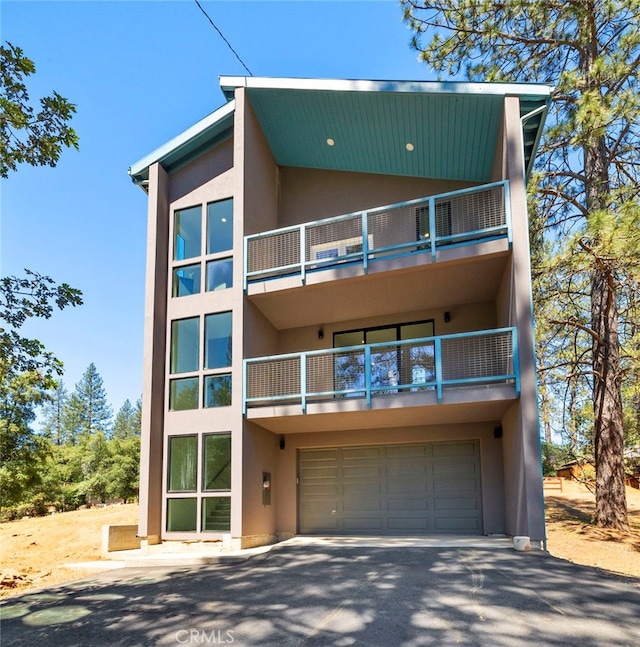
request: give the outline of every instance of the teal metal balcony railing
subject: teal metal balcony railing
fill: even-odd
[[[429,253],[435,262],[438,249],[471,244],[496,238],[507,238],[511,244],[511,222],[509,204],[509,186],[507,180],[477,187],[446,193],[252,235],[245,237],[245,288],[251,283],[289,275],[300,275],[304,283],[307,273],[346,263],[360,263],[367,273],[370,262],[422,252]]]
[[[438,403],[442,402],[445,389],[494,384],[514,384],[516,396],[520,393],[516,328],[499,329],[401,341],[388,342],[279,355],[245,360],[243,368],[244,400],[244,411],[252,407],[286,404],[300,404],[305,414],[308,403],[339,398],[365,398],[369,409],[374,396],[399,394],[423,391],[435,391]]]

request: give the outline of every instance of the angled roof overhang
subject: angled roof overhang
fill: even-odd
[[[145,188],[149,178],[149,167],[158,161],[167,172],[171,173],[226,139],[232,136],[234,119],[235,101],[230,101],[189,128],[131,166],[129,172],[133,182]]]
[[[218,143],[220,135],[233,119],[235,89],[244,88],[278,165],[445,179],[483,183],[491,180],[506,96],[517,96],[520,100],[526,175],[530,173],[551,97],[552,86],[527,84],[265,78],[222,76],[219,82],[229,103],[133,166],[130,173],[135,182],[144,181],[150,163],[159,161],[169,172],[203,150]]]

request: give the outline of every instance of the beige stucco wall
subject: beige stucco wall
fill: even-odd
[[[175,202],[186,195],[205,185],[212,180],[222,175],[233,167],[233,158],[234,142],[232,136],[211,150],[197,158],[189,164],[171,174],[170,194],[169,198],[171,202]]]
[[[168,176],[158,163],[149,168],[149,191],[147,237],[147,257],[145,292],[144,340],[140,476],[139,499],[139,523],[138,534],[142,537],[150,537],[149,541],[157,541],[161,533],[162,498],[163,434],[164,419],[165,351],[167,323],[166,318],[167,301],[166,284],[169,239]]]
[[[511,310],[514,325],[518,326],[518,339],[521,381],[521,391],[520,400],[504,418],[503,425],[510,433],[508,450],[505,454],[505,484],[509,491],[510,502],[510,534],[527,535],[537,542],[545,538],[543,497],[534,348],[529,238],[522,152],[522,132],[520,118],[519,101],[517,97],[505,97],[505,136],[506,170],[510,185],[513,239],[512,269],[513,275]]]
[[[235,166],[237,170],[234,207],[237,218],[234,245],[240,266],[245,235],[277,227],[279,171],[262,131],[243,89],[237,89],[236,94],[235,133]],[[244,543],[240,538],[260,535],[252,543],[267,543],[275,525],[275,506],[262,507],[261,477],[263,471],[276,472],[271,468],[275,439],[271,433],[243,421],[241,409],[233,427],[232,466],[232,508],[231,533],[236,545],[249,545],[246,539]],[[267,351],[273,346],[275,332],[255,308],[243,298],[234,312],[233,330],[234,348],[234,386],[239,389],[238,406],[241,406],[241,391],[242,359],[247,353],[245,346]]]
[[[461,305],[456,307],[456,314],[449,323],[444,323],[444,313],[446,309],[428,310],[423,310],[399,313],[392,313],[382,316],[351,320],[322,325],[323,339],[318,339],[318,332],[321,326],[309,326],[281,331],[278,335],[278,354],[311,350],[327,349],[333,347],[333,333],[362,328],[369,328],[406,322],[414,322],[434,319],[434,335],[442,335],[493,328],[496,326],[495,303],[478,303]]]
[[[277,503],[277,533],[284,535],[297,532],[297,471],[298,451],[303,448],[367,445],[394,443],[408,443],[471,439],[478,439],[480,443],[484,534],[500,534],[506,532],[503,478],[502,443],[500,439],[495,439],[493,430],[497,423],[483,423],[399,428],[367,429],[345,432],[322,432],[310,434],[288,434],[285,438],[285,449],[277,452],[278,468],[275,492]]]
[[[244,459],[243,472],[244,478],[242,504],[243,508],[243,536],[266,535],[275,540],[276,528],[276,511],[278,502],[274,493],[279,477],[277,466],[278,437],[270,432],[249,422],[244,422],[243,453]],[[264,505],[262,497],[263,491],[262,477],[264,472],[271,474],[271,505]]]
[[[279,227],[283,227],[335,216],[423,197],[467,187],[470,183],[384,175],[289,167],[282,167],[280,173],[280,200]]]

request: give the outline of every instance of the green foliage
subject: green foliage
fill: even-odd
[[[11,276],[0,279],[0,319],[6,323],[9,329],[0,329],[0,370],[8,376],[14,376],[20,373],[30,371],[40,371],[44,378],[48,378],[48,388],[54,387],[53,376],[62,374],[62,364],[37,340],[22,337],[18,331],[26,321],[32,318],[50,319],[56,307],[61,310],[67,307],[74,307],[82,304],[82,294],[80,290],[71,287],[65,283],[58,285],[51,278],[26,269],[24,278]]]
[[[110,424],[112,413],[107,401],[106,392],[103,385],[103,381],[94,364],[91,363],[76,386],[74,391],[69,398],[62,414],[63,421],[66,428],[66,432],[71,442],[89,442],[92,436],[98,433],[102,433],[106,436],[110,431]]]
[[[111,438],[119,440],[126,440],[132,438],[139,438],[141,421],[140,419],[141,403],[139,399],[134,409],[128,398],[116,415],[112,429]]]
[[[65,439],[64,413],[68,399],[68,393],[63,383],[60,379],[50,395],[50,400],[46,402],[42,408],[42,415],[44,419],[40,429],[40,433],[51,441],[55,446],[61,446]]]
[[[570,447],[558,445],[552,443],[542,442],[542,464],[544,476],[555,476],[558,469],[575,458],[574,454]]]
[[[29,103],[29,96],[25,79],[36,72],[35,63],[26,57],[21,49],[8,42],[0,48],[0,176],[6,178],[10,171],[15,171],[20,163],[26,163],[36,166],[44,165],[55,166],[64,147],[79,148],[79,139],[74,130],[69,126],[69,122],[76,111],[76,106],[56,92],[51,95],[40,99],[40,109],[37,113]]]
[[[514,0],[498,3],[487,0],[449,0],[431,1],[403,0],[404,17],[414,33],[412,45],[436,73],[464,74],[473,81],[539,82],[554,85],[553,98],[537,164],[538,171],[531,179],[532,243],[539,345],[537,353],[541,371],[541,404],[547,437],[553,423],[575,443],[593,442],[598,476],[596,487],[596,522],[600,525],[627,528],[622,459],[623,437],[639,410],[631,385],[639,373],[638,333],[631,315],[640,292],[640,99],[638,69],[640,58],[640,2],[636,0],[576,0],[565,4],[544,0]],[[591,399],[591,413],[584,416],[586,399]]]

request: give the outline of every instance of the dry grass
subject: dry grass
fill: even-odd
[[[100,560],[101,529],[104,524],[137,524],[137,505],[129,504],[57,514],[47,517],[26,519],[0,524],[0,598],[22,593],[28,590],[75,580],[95,571],[65,568],[65,564]],[[627,488],[627,494],[631,532],[626,534],[595,528],[589,524],[594,508],[594,497],[583,485],[565,480],[562,491],[550,490],[545,492],[547,518],[548,550],[553,555],[577,563],[640,578],[640,491]]]
[[[134,503],[60,513],[45,517],[24,519],[0,524],[0,597],[22,593],[29,589],[42,587],[77,579],[95,570],[88,570],[65,568],[65,564],[101,560],[101,525],[128,524],[137,524],[138,507]]]

